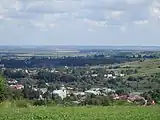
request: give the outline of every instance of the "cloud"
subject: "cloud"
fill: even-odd
[[[126,32],[127,28],[126,26],[121,26],[120,29],[122,32]]]
[[[118,22],[120,21],[125,22],[122,24],[129,23],[133,23],[133,21],[143,20],[147,19],[149,20],[152,16],[152,19],[159,19],[160,13],[160,1],[158,0],[118,0],[120,1],[114,0],[97,0],[99,1],[91,0],[44,0],[46,1],[40,0],[29,0],[25,1],[11,0],[3,0],[0,4],[0,13],[4,18],[19,19],[27,19],[32,20],[30,19],[35,19],[43,21],[53,20],[54,22],[57,18],[57,20],[61,20],[70,19],[74,17],[76,19],[89,19],[95,21],[111,21],[113,20]]]
[[[160,0],[20,0],[1,0],[0,5],[0,21],[4,23],[6,27],[5,29],[9,29],[14,26],[18,26],[15,28],[18,29],[20,25],[25,30],[32,29],[38,31],[50,31],[54,30],[55,33],[59,32],[65,33],[72,30],[85,30],[90,32],[94,32],[98,34],[98,31],[102,33],[106,31],[111,32],[119,31],[123,32],[136,31],[137,27],[144,25],[150,28],[155,29],[159,27],[160,13]],[[76,31],[71,31],[74,32]]]
[[[98,21],[87,19],[82,20],[88,25],[92,27],[107,27],[106,24],[107,26],[107,21]]]
[[[94,29],[90,29],[89,27],[88,32],[94,32],[92,33],[96,32]]]
[[[141,25],[148,24],[149,21],[147,20],[141,20],[137,21],[133,21],[133,23],[137,25]]]

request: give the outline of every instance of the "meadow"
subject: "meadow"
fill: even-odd
[[[146,106],[148,107],[140,106],[115,106],[103,107],[97,106],[73,107],[52,106],[48,107],[43,106],[33,107],[34,106],[23,108],[18,108],[14,106],[5,106],[1,107],[0,108],[0,120],[160,120],[160,106]]]
[[[115,71],[113,70],[118,71],[132,69],[136,69],[138,72],[135,74],[130,75],[126,75],[125,78],[129,78],[127,77],[132,76],[136,77],[139,76],[151,75],[157,73],[159,73],[160,71],[160,59],[147,59],[149,60],[145,60],[141,62],[140,61],[128,62],[120,64],[121,67],[117,69],[113,69],[111,70]]]

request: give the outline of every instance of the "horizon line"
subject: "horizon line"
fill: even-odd
[[[90,44],[92,45],[83,44],[85,45],[80,44],[74,45],[70,44],[72,45],[66,44],[57,44],[55,45],[51,44],[39,45],[41,44],[35,45],[37,44],[33,45],[20,45],[16,44],[18,45],[0,45],[0,47],[3,46],[78,46],[91,47],[89,46],[94,47],[94,46],[99,47],[160,47],[160,45],[96,45]]]

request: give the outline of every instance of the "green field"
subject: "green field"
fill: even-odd
[[[151,60],[146,60],[142,62],[137,61],[133,62],[129,62],[121,64],[121,68],[119,70],[133,69],[137,69],[138,71],[138,73],[130,75],[128,76],[139,76],[150,75],[155,73],[159,73],[160,71],[160,59],[149,59]],[[127,66],[130,68],[123,68],[123,66]],[[126,77],[128,77],[127,75]]]
[[[9,52],[17,57],[30,57],[34,56],[41,57],[58,57],[69,56],[73,57],[78,56],[86,56],[89,54],[85,53],[81,53],[80,51],[74,50],[55,50],[51,51],[38,51],[34,52],[30,51],[26,52],[28,51],[9,51]],[[1,52],[8,53],[8,51],[0,51]]]
[[[141,107],[143,106],[135,107],[119,106],[115,107],[111,106],[109,107],[39,107],[19,108],[0,108],[0,120],[160,120],[160,108],[159,106]]]

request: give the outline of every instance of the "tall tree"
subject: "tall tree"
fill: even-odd
[[[4,99],[5,101],[6,96],[6,92],[7,90],[4,78],[3,79],[2,75],[0,75],[0,101],[1,103]]]

